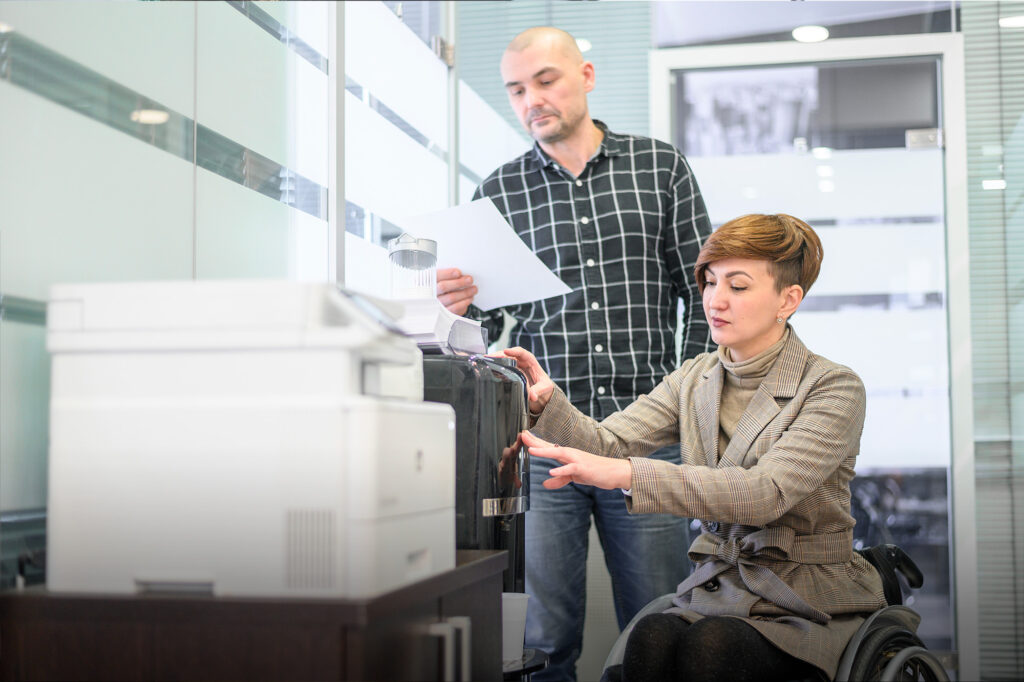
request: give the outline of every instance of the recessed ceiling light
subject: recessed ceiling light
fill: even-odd
[[[989,180],[983,180],[982,185],[984,190],[1005,190],[1007,185],[1005,179],[991,179]]]
[[[169,112],[163,110],[147,109],[138,109],[130,113],[130,119],[134,122],[152,125],[157,125],[165,123],[169,120]]]
[[[826,160],[832,158],[832,149],[827,147],[814,147],[811,151],[814,158],[821,160]]]
[[[588,51],[592,48],[592,44],[588,39],[582,38],[576,39],[576,43],[581,53],[584,53]]]
[[[807,43],[820,42],[826,40],[829,36],[829,32],[826,27],[818,25],[804,25],[793,29],[792,34],[793,38],[797,41]]]
[[[9,25],[5,23],[1,22],[0,22],[0,33],[6,33],[11,31],[14,29]]]
[[[1024,15],[1014,15],[1016,16],[1002,17],[998,20],[1000,28],[1024,28]]]

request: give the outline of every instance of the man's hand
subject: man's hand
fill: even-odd
[[[457,268],[446,268],[437,270],[437,298],[450,312],[461,316],[465,314],[474,297],[478,291],[477,287],[473,285],[473,277],[462,274]]]
[[[550,399],[555,386],[552,380],[542,368],[534,355],[521,347],[511,347],[503,350],[499,355],[515,359],[517,367],[527,378],[528,384],[529,409],[535,415],[540,414]]]
[[[590,485],[605,489],[630,489],[632,485],[632,471],[630,461],[603,457],[575,449],[556,446],[536,437],[528,431],[522,431],[522,438],[532,456],[547,458],[555,460],[563,465],[550,470],[551,477],[543,482],[543,486],[548,489],[560,488],[572,482]]]

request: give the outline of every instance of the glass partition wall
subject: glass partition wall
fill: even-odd
[[[931,649],[950,652],[956,643],[950,494],[953,446],[950,366],[947,178],[943,131],[949,128],[941,96],[944,87],[942,49],[905,56],[886,56],[892,46],[863,39],[845,58],[800,58],[799,46],[779,47],[788,53],[773,58],[767,45],[759,60],[746,64],[734,53],[721,60],[723,47],[664,51],[658,56],[669,81],[665,101],[671,113],[666,134],[686,154],[700,182],[714,225],[746,213],[789,213],[810,222],[822,239],[825,257],[822,273],[793,321],[794,328],[810,349],[856,370],[866,385],[868,406],[856,479],[852,482],[855,546],[898,543],[920,564],[927,582],[905,599],[923,617],[919,634]]]
[[[45,303],[51,283],[252,277],[328,280],[330,269],[328,217],[328,3],[176,2],[0,2],[0,571],[0,588],[12,585],[19,566],[30,583],[43,578],[30,559],[45,545],[49,364],[45,343]]]
[[[363,2],[346,4],[344,45],[345,57],[345,256],[346,284],[365,292],[385,297],[389,295],[385,249],[388,240],[400,235],[402,217],[446,208],[449,202],[448,67],[431,46],[442,39],[440,32],[442,2],[404,3]]]
[[[345,56],[346,284],[369,293],[388,296],[385,248],[388,240],[401,235],[403,218],[446,208],[452,204],[469,202],[477,185],[497,166],[526,149],[527,140],[500,115],[494,102],[486,101],[459,76],[462,41],[472,39],[457,32],[454,2],[388,2],[346,3]]]
[[[972,356],[975,401],[974,462],[977,490],[978,599],[981,679],[1024,679],[1024,471],[1024,238],[1024,2],[965,2],[963,16],[966,84],[965,100],[968,137],[968,198],[970,225]]]

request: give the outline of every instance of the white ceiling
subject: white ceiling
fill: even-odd
[[[781,0],[665,0],[652,3],[654,10],[654,37],[656,46],[686,45],[738,38],[744,36],[786,32],[799,25],[810,24],[831,25],[876,20],[906,15],[948,10],[953,3],[948,0],[941,1],[925,0],[898,1],[892,0],[805,0],[801,1]]]

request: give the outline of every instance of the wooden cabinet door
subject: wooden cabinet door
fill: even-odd
[[[425,682],[442,679],[442,643],[437,636],[430,633],[430,626],[441,618],[437,596],[405,605],[399,610],[380,616],[371,613],[366,626],[346,628],[346,642],[345,679],[387,682]]]
[[[501,617],[502,574],[497,573],[464,588],[447,593],[441,597],[441,617],[445,619],[455,616],[467,616],[471,624],[471,661],[472,669],[471,680],[476,681],[502,680],[501,639],[502,622]]]

